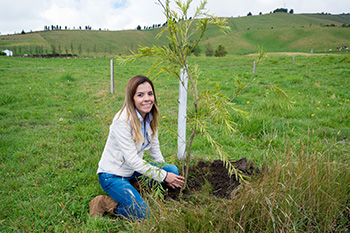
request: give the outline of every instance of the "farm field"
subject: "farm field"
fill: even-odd
[[[312,49],[316,53],[323,53],[332,50],[333,53],[338,52],[337,47],[342,46],[350,47],[350,14],[335,15],[315,14],[280,14],[268,14],[239,17],[233,17],[227,18],[227,25],[232,29],[225,34],[213,27],[209,26],[203,41],[198,45],[203,55],[208,42],[216,49],[219,45],[224,45],[229,54],[250,54],[258,51],[258,46],[262,47],[266,50],[272,52],[305,52],[309,53]],[[0,35],[0,49],[4,50],[7,49],[12,50],[16,56],[33,55],[45,57],[51,54],[55,54],[63,57],[67,54],[73,54],[80,57],[101,57],[119,55],[129,55],[131,50],[136,53],[138,46],[169,45],[165,35],[157,39],[154,37],[164,29],[162,27],[148,30],[131,30],[111,31],[89,30],[57,30],[30,32],[24,34],[8,35]],[[158,24],[162,24],[165,22],[154,22]],[[190,40],[195,40],[195,36]]]
[[[65,232],[112,232],[116,231],[155,232],[274,232],[321,232],[350,230],[350,150],[350,55],[270,53],[266,55],[253,76],[253,65],[256,55],[229,55],[223,58],[207,57],[191,57],[189,62],[199,64],[202,74],[198,85],[200,91],[213,90],[217,85],[221,92],[231,99],[237,86],[237,81],[246,82],[256,77],[260,85],[253,86],[247,89],[235,99],[236,106],[250,113],[248,119],[232,114],[232,120],[236,122],[236,132],[226,136],[218,124],[210,127],[214,137],[234,161],[244,157],[260,166],[266,165],[269,169],[268,174],[241,186],[238,193],[231,200],[213,198],[209,186],[179,201],[170,200],[163,202],[150,195],[146,197],[151,209],[151,218],[142,223],[135,223],[109,216],[90,218],[88,202],[94,197],[104,193],[98,182],[96,170],[108,134],[109,126],[115,114],[122,107],[126,82],[136,74],[147,74],[153,60],[143,60],[128,66],[115,66],[115,94],[110,94],[110,58],[40,59],[12,57],[0,57],[0,167],[1,177],[0,232]],[[174,77],[162,75],[154,80],[161,115],[159,137],[163,154],[168,162],[181,164],[176,158],[177,148],[177,128],[178,80]],[[212,148],[203,135],[196,135],[192,149],[195,158],[210,161],[217,159],[217,152]],[[292,103],[289,107],[278,99],[268,86],[269,82],[285,90]]]

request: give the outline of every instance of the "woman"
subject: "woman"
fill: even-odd
[[[154,180],[165,184],[172,188],[178,188],[182,186],[185,178],[179,175],[176,165],[169,165],[164,163],[164,159],[160,150],[157,131],[159,115],[156,97],[153,84],[147,77],[139,75],[130,79],[127,85],[124,105],[120,111],[115,116],[111,125],[109,135],[98,168],[99,181],[102,188],[110,197],[102,196],[98,196],[90,202],[90,213],[93,215],[102,213],[106,211],[132,219],[136,218],[140,219],[144,219],[149,215],[148,211],[148,207],[141,195],[131,184],[143,175],[147,176]],[[143,160],[143,151],[148,149],[152,159],[157,163],[149,163]]]

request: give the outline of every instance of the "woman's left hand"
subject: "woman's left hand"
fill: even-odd
[[[166,181],[168,186],[172,188],[179,188],[184,184],[184,180],[185,178],[181,176],[177,175],[174,173],[168,172],[167,176],[165,180]]]

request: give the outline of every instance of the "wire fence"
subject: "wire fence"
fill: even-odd
[[[294,67],[296,68],[290,67],[264,67],[260,66],[255,69],[258,70],[265,70],[293,70],[324,71],[350,71],[350,68],[316,68]],[[78,66],[76,67],[11,67],[13,68],[0,67],[0,70],[29,70],[34,69],[32,70],[39,69],[85,69],[102,68],[110,69],[110,66]],[[252,67],[244,66],[199,66],[199,68],[221,69],[253,69]],[[151,68],[151,66],[116,66],[113,68],[147,68],[147,67]]]

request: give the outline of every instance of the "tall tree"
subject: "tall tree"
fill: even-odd
[[[71,42],[71,47],[70,45],[71,49],[71,53],[73,57],[74,55],[74,49],[73,42]]]
[[[62,48],[61,50],[61,45],[59,43],[58,48],[59,55],[61,58]]]
[[[80,43],[78,48],[79,56],[83,55],[82,54],[82,47]]]
[[[206,56],[208,56],[209,57],[214,55],[214,50],[211,44],[208,42],[205,47],[206,47],[206,52],[205,50]]]
[[[51,45],[51,51],[53,56],[57,55],[56,54],[56,46],[55,45]]]

